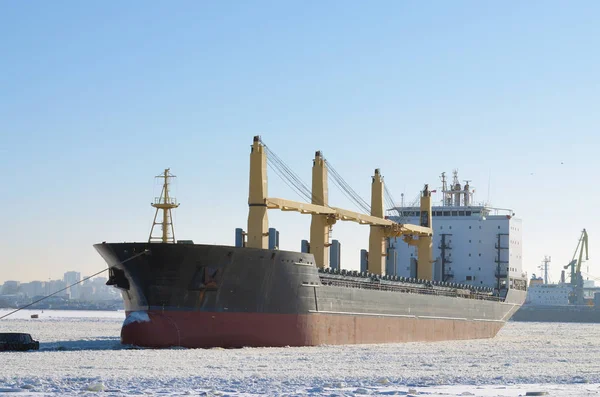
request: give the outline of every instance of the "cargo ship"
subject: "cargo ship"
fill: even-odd
[[[250,165],[249,213],[247,231],[237,230],[235,246],[196,244],[188,240],[176,240],[171,213],[178,205],[169,192],[170,171],[165,169],[162,193],[152,205],[157,210],[148,242],[104,243],[93,245],[109,266],[109,284],[121,290],[125,305],[126,317],[121,330],[121,343],[144,347],[159,348],[178,346],[192,348],[225,347],[264,347],[453,340],[494,337],[525,300],[526,289],[505,284],[501,288],[448,281],[434,275],[435,261],[432,256],[433,237],[431,193],[426,184],[420,195],[419,224],[399,223],[385,216],[383,178],[377,169],[372,177],[370,216],[328,205],[327,162],[319,151],[313,161],[312,186],[307,203],[267,197],[267,153],[272,154],[259,137],[255,137],[251,148]],[[369,249],[364,258],[364,271],[341,269],[339,257],[339,242],[329,240],[331,227],[338,221],[350,221],[370,226]],[[279,250],[277,230],[268,228],[267,210],[298,211],[311,216],[310,242],[303,242],[301,252]],[[386,273],[386,263],[392,239],[403,241],[416,250],[415,273],[409,277]],[[153,237],[154,226],[161,226],[161,236]]]
[[[566,281],[565,270],[561,270],[561,277],[559,283],[549,283],[548,269],[551,258],[545,256],[541,269],[544,273],[544,277],[538,277],[534,274],[531,278],[527,296],[525,302],[511,319],[515,321],[538,322],[600,323],[600,288],[594,285],[594,280],[584,280],[581,268],[582,262],[588,259],[587,244],[588,239],[587,230],[583,229],[581,236],[573,258],[570,263],[566,265],[564,269],[570,269],[570,281]]]
[[[513,321],[530,322],[552,322],[575,323],[600,323],[600,298],[592,305],[572,305],[568,304],[562,305],[546,305],[524,304],[515,314],[512,319]],[[596,294],[600,297],[600,293]]]

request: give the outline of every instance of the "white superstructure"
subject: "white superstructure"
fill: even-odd
[[[532,281],[527,293],[525,304],[551,306],[560,305],[569,305],[569,297],[573,290],[573,287],[569,284],[564,283],[554,284],[533,283]]]
[[[434,232],[433,242],[434,276],[436,280],[496,288],[502,290],[518,286],[524,288],[526,284],[526,276],[522,268],[522,231],[521,220],[516,218],[511,210],[493,208],[485,205],[472,205],[472,193],[467,182],[463,190],[458,182],[456,170],[451,188],[447,190],[444,174],[442,174],[443,190],[442,205],[432,207],[432,225]],[[416,277],[416,249],[399,239],[393,238],[389,240],[386,273],[406,277]],[[420,224],[420,209],[416,207],[396,207],[399,216],[389,216],[389,219],[402,223]]]

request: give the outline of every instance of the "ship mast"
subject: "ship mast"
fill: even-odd
[[[176,243],[171,210],[179,206],[175,198],[170,196],[169,191],[169,179],[176,177],[170,173],[170,168],[165,169],[163,174],[156,176],[156,178],[163,178],[164,180],[160,197],[155,197],[155,202],[150,205],[156,209],[156,210],[154,219],[149,238],[149,242]],[[157,225],[161,225],[162,235],[153,237],[154,227]],[[163,211],[162,222],[157,222],[158,213],[159,209]]]
[[[549,268],[549,264],[551,261],[551,257],[547,256],[545,256],[543,262],[542,260],[542,265],[539,266],[539,269],[543,271],[544,277],[544,284],[548,284],[549,282],[548,272]]]
[[[446,175],[445,177],[445,172],[442,172],[440,178],[442,182],[442,191],[443,195],[442,204],[443,206],[450,205],[451,205],[451,200],[448,200],[447,186]]]

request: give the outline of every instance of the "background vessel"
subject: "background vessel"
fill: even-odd
[[[588,259],[588,232],[584,229],[581,234],[572,260],[564,268],[561,272],[561,279],[559,283],[549,283],[548,269],[552,258],[546,256],[541,267],[544,277],[538,277],[534,274],[531,279],[525,303],[515,314],[512,319],[516,321],[561,322],[600,323],[600,287],[595,287],[594,278],[585,272],[587,280],[584,280],[584,273],[581,268],[584,261]],[[565,270],[569,270],[570,282],[566,282]]]

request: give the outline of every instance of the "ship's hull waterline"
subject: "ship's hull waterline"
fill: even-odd
[[[566,322],[573,323],[600,323],[600,308],[582,305],[563,305],[549,306],[523,305],[514,315],[512,321],[534,322]]]
[[[357,288],[322,283],[312,255],[304,253],[208,245],[144,243],[95,244],[111,269],[110,283],[122,289],[127,316],[121,332],[122,343],[146,347],[181,347],[311,346],[328,344],[383,343],[469,339],[494,337],[525,299],[525,291],[510,290],[504,301],[498,301],[428,294]]]

